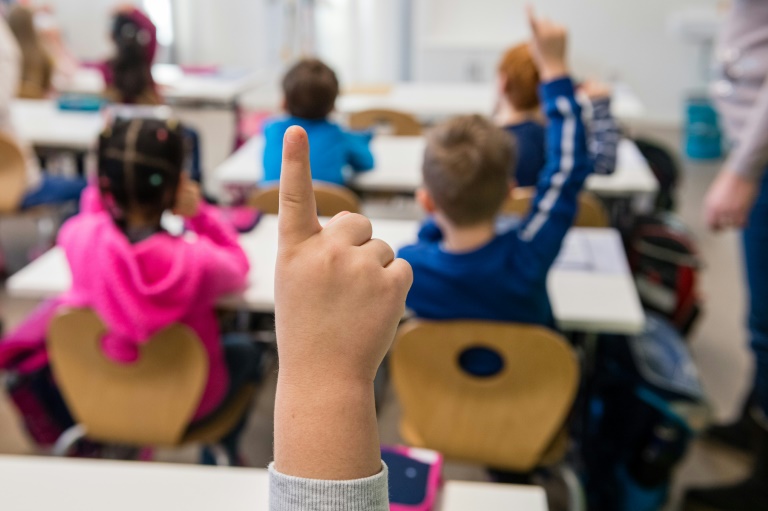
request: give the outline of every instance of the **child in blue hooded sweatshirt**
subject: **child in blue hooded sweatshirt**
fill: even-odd
[[[339,91],[339,84],[334,71],[321,61],[314,59],[307,59],[299,62],[288,71],[283,80],[284,108],[289,115],[272,121],[264,128],[265,146],[263,158],[264,182],[277,182],[280,178],[283,137],[289,127],[295,125],[301,126],[307,132],[312,149],[310,158],[313,180],[345,185],[345,170],[348,166],[354,172],[370,171],[375,164],[369,145],[372,135],[368,133],[350,133],[327,118],[334,108]]]
[[[416,197],[431,218],[422,229],[417,244],[401,249],[399,255],[412,265],[415,280],[405,303],[418,317],[435,320],[474,319],[526,323],[554,327],[546,286],[546,277],[561,248],[562,242],[576,215],[579,192],[594,166],[589,154],[580,104],[576,100],[566,61],[566,30],[562,27],[540,19],[536,27],[558,35],[540,39],[534,34],[531,46],[542,80],[540,92],[547,118],[546,161],[529,214],[517,228],[504,232],[497,231],[495,220],[513,185],[508,173],[515,160],[514,142],[505,131],[480,116],[459,117],[437,127],[429,134],[423,169],[424,187]]]

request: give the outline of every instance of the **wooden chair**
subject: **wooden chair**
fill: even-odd
[[[329,183],[314,182],[313,185],[318,213],[321,216],[333,216],[343,211],[348,211],[352,213],[359,213],[361,209],[360,199],[352,191],[344,187]],[[277,214],[279,207],[279,185],[273,185],[257,189],[249,198],[248,202],[249,206],[257,208],[266,214]]]
[[[574,222],[574,227],[610,227],[609,215],[598,198],[588,191],[583,191],[579,197],[579,206],[576,218]],[[513,190],[512,195],[504,204],[502,210],[502,214],[525,216],[530,210],[536,191],[533,187],[518,187]]]
[[[362,130],[371,129],[381,125],[388,126],[391,130],[391,134],[397,136],[418,136],[422,134],[422,127],[418,120],[412,115],[407,113],[385,109],[371,109],[350,114],[348,122],[351,128],[355,130]]]
[[[579,383],[579,366],[573,350],[557,333],[537,326],[471,321],[451,321],[441,322],[409,321],[401,327],[390,357],[390,368],[393,382],[402,407],[400,434],[410,445],[438,450],[450,459],[481,464],[496,469],[526,474],[538,467],[556,463],[564,457],[567,441],[562,433],[576,395]],[[459,362],[463,354],[475,347],[485,348],[501,356],[503,366],[498,373],[488,377],[475,376],[465,371]]]
[[[26,190],[27,177],[26,176],[26,160],[22,150],[15,140],[6,134],[0,132],[0,214],[13,214],[18,212]]]
[[[142,346],[139,360],[130,364],[120,364],[105,358],[99,343],[107,328],[91,309],[74,309],[62,312],[52,320],[48,334],[48,351],[53,374],[76,424],[62,435],[54,448],[54,455],[65,455],[76,442],[85,437],[104,443],[134,446],[179,446],[192,443],[210,446],[218,464],[232,464],[225,451],[218,443],[238,422],[248,410],[255,390],[252,386],[244,388],[219,412],[197,425],[189,427],[205,387],[208,371],[208,359],[200,340],[189,327],[177,324],[160,331]]]

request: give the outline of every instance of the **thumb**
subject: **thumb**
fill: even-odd
[[[318,220],[315,199],[313,190],[309,157],[309,145],[306,132],[298,126],[292,126],[285,133],[283,144],[283,154],[279,193],[279,215],[278,219],[279,229],[279,243],[291,245],[300,243],[322,230]]]

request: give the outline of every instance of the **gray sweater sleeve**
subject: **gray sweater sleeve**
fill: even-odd
[[[733,149],[727,161],[726,168],[744,177],[758,179],[763,175],[768,165],[768,80],[766,80],[760,90],[757,98],[752,108],[752,112],[747,121],[736,145]]]
[[[306,479],[285,475],[276,471],[273,464],[269,465],[270,481],[270,511],[389,511],[388,486],[388,468],[382,461],[382,471],[378,474],[367,478],[348,481],[331,481]]]

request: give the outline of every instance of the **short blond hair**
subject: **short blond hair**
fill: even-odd
[[[506,79],[505,94],[514,108],[520,111],[537,108],[540,104],[538,89],[540,81],[540,76],[528,43],[523,43],[509,49],[503,56],[498,68],[499,73]]]
[[[515,147],[511,135],[478,114],[453,118],[433,128],[428,134],[423,169],[424,183],[436,206],[451,222],[458,226],[473,225],[495,218],[508,194],[509,177],[513,170],[515,158]]]

